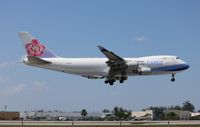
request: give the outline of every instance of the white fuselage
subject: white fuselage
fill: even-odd
[[[113,52],[99,45],[97,46],[100,51],[107,57],[105,58],[65,58],[59,57],[54,53],[50,50],[37,39],[28,32],[20,32],[19,35],[23,43],[27,56],[23,61],[27,65],[38,67],[70,74],[78,75],[92,79],[99,79],[106,78],[105,83],[109,83],[111,86],[117,79],[121,83],[128,79],[128,76],[141,75],[150,75],[169,74],[173,75],[171,81],[174,82],[175,80],[174,76],[178,72],[188,69],[190,67],[184,61],[175,56],[164,55],[133,58],[123,58],[117,55]]]
[[[33,64],[29,62],[27,58],[23,60],[25,64],[38,67],[56,71],[72,74],[79,75],[86,77],[106,77],[110,68],[107,66],[106,62],[109,59],[105,58],[63,58],[59,57],[57,58],[42,58],[43,60],[51,62],[52,64],[43,65]],[[175,74],[180,71],[182,71],[188,68],[189,66],[183,61],[177,57],[175,56],[163,55],[159,55],[161,56],[152,56],[133,58],[124,58],[124,60],[126,60],[128,67],[126,71],[127,76],[140,75],[148,75],[167,74]],[[145,73],[138,74],[135,69],[138,69],[135,67],[140,67],[142,72],[144,72]]]

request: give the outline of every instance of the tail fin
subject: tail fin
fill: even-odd
[[[34,37],[29,33],[27,32],[19,32],[19,35],[23,43],[25,49],[28,56],[35,56],[41,58],[54,58],[58,56],[56,55],[45,46],[42,44]]]

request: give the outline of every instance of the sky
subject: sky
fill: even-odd
[[[0,101],[0,111],[4,110],[5,104],[8,110],[15,111],[36,110],[43,109],[48,110],[79,111],[84,108],[90,111],[102,111],[104,108],[112,110],[114,106],[118,106],[135,111],[152,106],[160,106],[181,105],[184,101],[188,100],[195,106],[196,110],[200,109],[199,93],[200,87],[199,68],[200,62],[199,58],[200,50],[200,0],[194,0],[129,0],[50,0],[20,0],[16,1],[8,0],[1,0],[0,9]],[[131,77],[123,84],[116,83],[114,86],[105,85],[103,80],[90,80],[82,77],[31,67],[22,64],[22,58],[24,58],[25,52],[18,34],[19,31],[29,31],[44,44],[58,55],[64,57],[106,57],[98,50],[97,45],[101,45],[114,52],[121,57],[136,57],[152,55],[176,55],[185,61],[190,65],[189,69],[176,75],[176,82],[171,83],[171,75],[135,77]]]

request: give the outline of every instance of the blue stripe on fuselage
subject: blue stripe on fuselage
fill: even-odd
[[[185,70],[189,68],[189,65],[185,64],[177,64],[177,65],[163,66],[165,67],[152,68],[152,71],[180,71]]]

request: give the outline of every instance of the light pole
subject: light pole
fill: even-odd
[[[168,127],[170,127],[170,121],[168,121]]]
[[[5,105],[5,113],[7,109],[7,105]]]
[[[21,119],[21,127],[23,127],[23,116]]]

